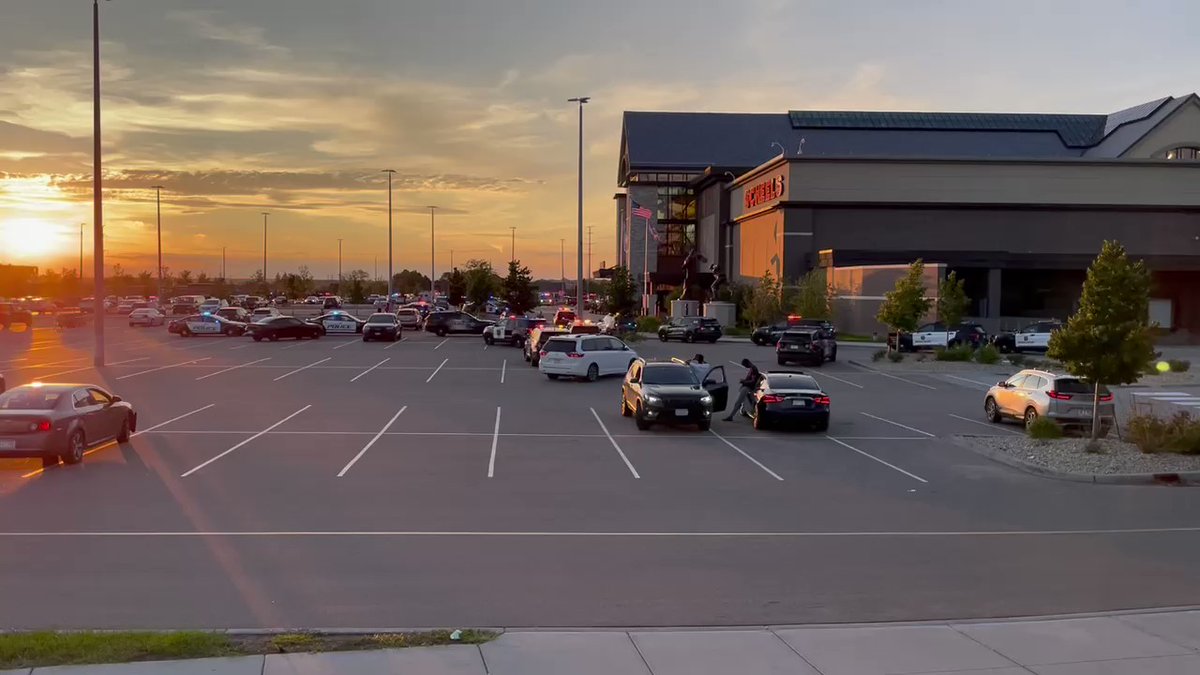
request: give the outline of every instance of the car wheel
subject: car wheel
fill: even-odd
[[[752,336],[751,341],[754,345],[758,346],[762,346],[763,343],[761,339]]]
[[[623,395],[622,398],[620,408],[621,416],[626,417],[631,417],[632,413]]]
[[[711,419],[705,420],[698,423],[698,430],[701,432],[705,432],[711,430]]]
[[[597,364],[593,363],[588,368],[586,376],[587,381],[592,382],[596,381],[599,376],[599,369]]]
[[[664,342],[668,342],[668,337],[666,333],[661,332],[660,331],[659,336],[660,341]]]
[[[637,429],[642,431],[649,430],[653,424],[650,421],[645,419],[642,410],[641,404],[639,403],[634,415],[635,422]]]
[[[548,379],[552,380],[556,380],[560,377],[559,376],[558,374],[549,374],[549,373],[545,375],[547,375]]]
[[[121,428],[116,438],[118,443],[125,443],[129,441],[131,435],[130,430],[131,426],[130,419],[127,415],[122,424]]]
[[[721,338],[717,337],[710,340],[709,339],[710,344],[716,344],[719,340]]]
[[[443,328],[439,328],[435,330],[435,335],[438,337],[445,337],[446,335],[446,330]]]
[[[829,421],[830,420],[826,419],[817,423],[814,427],[815,431],[823,432],[827,431],[829,426]]]
[[[268,339],[271,341],[278,341],[279,339],[279,335],[277,334],[271,334]]]
[[[485,334],[484,339],[485,344],[489,345],[489,346],[494,344],[494,338],[490,335],[486,335]]]
[[[687,332],[684,336],[684,341],[688,343],[694,343],[695,339],[693,334],[689,332]]]
[[[82,431],[76,430],[68,437],[67,450],[66,454],[62,456],[63,460],[66,464],[78,464],[82,462],[84,451],[84,436]]]
[[[752,420],[753,428],[757,430],[766,430],[768,427],[766,416],[762,411],[756,410]]]
[[[787,361],[781,358],[780,357],[777,361],[778,365],[782,366],[786,366],[788,363]]]
[[[1038,414],[1035,408],[1029,406],[1024,413],[1024,422],[1027,429],[1031,427],[1038,418]]]
[[[262,337],[258,335],[254,335],[252,339],[256,342],[260,342],[262,341]]]
[[[190,329],[185,326],[181,328],[180,333],[181,337],[190,337],[191,333]]]
[[[837,350],[836,346],[835,346],[831,353],[830,359],[828,359],[832,362],[836,362],[837,358]]]
[[[133,327],[136,325],[132,322],[128,323],[129,327]]]
[[[371,341],[369,340],[371,339],[364,335],[362,339],[363,343]]]
[[[1001,416],[996,402],[993,397],[988,397],[985,402],[985,406],[984,410],[985,414],[985,418],[988,422],[995,423],[999,423],[1001,420]]]

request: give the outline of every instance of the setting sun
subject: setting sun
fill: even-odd
[[[20,259],[32,259],[58,252],[62,244],[62,233],[57,225],[38,218],[14,218],[0,221],[0,249],[5,255]]]

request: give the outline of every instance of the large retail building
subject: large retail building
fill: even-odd
[[[971,313],[994,330],[1031,318],[1068,317],[1075,307],[1087,266],[1105,240],[1118,240],[1153,271],[1152,318],[1182,336],[1200,336],[1200,101],[1195,94],[1161,99],[1109,114],[1056,114],[797,111],[761,114],[629,112],[624,114],[617,193],[618,260],[640,281],[645,270],[656,295],[665,296],[682,282],[684,258],[699,253],[703,272],[715,265],[732,281],[753,281],[768,271],[787,282],[822,266],[850,315],[837,318],[860,331],[874,326],[871,308],[891,286],[897,267],[922,257],[939,274],[956,271],[972,300]]]

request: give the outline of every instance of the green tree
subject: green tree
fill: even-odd
[[[1048,356],[1063,363],[1068,372],[1093,384],[1094,390],[1092,438],[1098,437],[1100,422],[1097,414],[1100,388],[1104,384],[1127,384],[1136,382],[1154,357],[1153,344],[1148,321],[1148,311],[1151,282],[1150,274],[1142,261],[1130,262],[1123,246],[1115,241],[1105,241],[1100,253],[1090,266],[1082,290],[1079,308],[1062,329],[1052,334],[1049,344]]]
[[[179,280],[181,284],[187,285],[192,282],[192,272],[187,269],[183,269],[179,274]]]
[[[428,277],[417,271],[405,269],[393,276],[393,287],[395,292],[406,294],[416,294],[429,289],[430,285],[430,281]]]
[[[502,284],[503,294],[508,303],[512,313],[519,316],[524,314],[537,306],[537,289],[533,282],[529,268],[520,265],[519,261],[509,261],[508,273]]]
[[[144,270],[137,275],[138,281],[138,286],[141,290],[143,296],[147,297],[154,294],[155,290],[154,278],[150,272]]]
[[[919,259],[911,263],[906,274],[897,281],[893,290],[887,292],[877,314],[877,320],[896,332],[913,332],[924,316],[929,312],[932,302],[925,294],[923,260]]]
[[[461,306],[466,295],[467,283],[466,277],[462,271],[455,267],[449,276],[448,281],[447,299],[450,305],[457,306]]]
[[[465,264],[466,290],[466,299],[477,307],[482,306],[494,293],[497,287],[496,282],[496,276],[489,261],[478,259],[471,259]]]
[[[298,269],[298,273],[295,275],[296,297],[304,297],[311,294],[315,286],[314,280],[309,268],[305,265],[301,265]]]
[[[827,281],[826,270],[817,267],[800,278],[797,284],[791,291],[786,307],[803,318],[822,319],[832,319],[831,293]]]
[[[615,266],[612,271],[612,276],[607,285],[603,298],[607,311],[625,316],[634,315],[637,308],[637,288],[634,280],[625,266]]]
[[[950,272],[945,279],[940,282],[936,308],[938,320],[951,328],[959,325],[966,314],[970,301],[964,290],[964,280],[957,278],[956,272]]]
[[[357,269],[350,272],[347,276],[350,282],[349,289],[349,302],[352,304],[361,304],[365,302],[365,285],[370,276],[365,270]]]
[[[768,270],[759,280],[756,286],[747,297],[744,314],[749,322],[756,326],[769,324],[783,317],[784,311],[781,299],[781,287],[779,281],[775,279],[772,273]]]

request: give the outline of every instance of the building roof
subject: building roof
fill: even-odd
[[[1117,158],[1187,100],[1194,98],[1194,94],[1182,97],[1165,97],[1109,114],[945,113],[939,112],[793,111],[786,113],[729,113],[625,112],[619,181],[622,185],[631,169],[701,169],[713,165],[756,166],[782,153],[789,156],[977,159],[1026,159]]]

